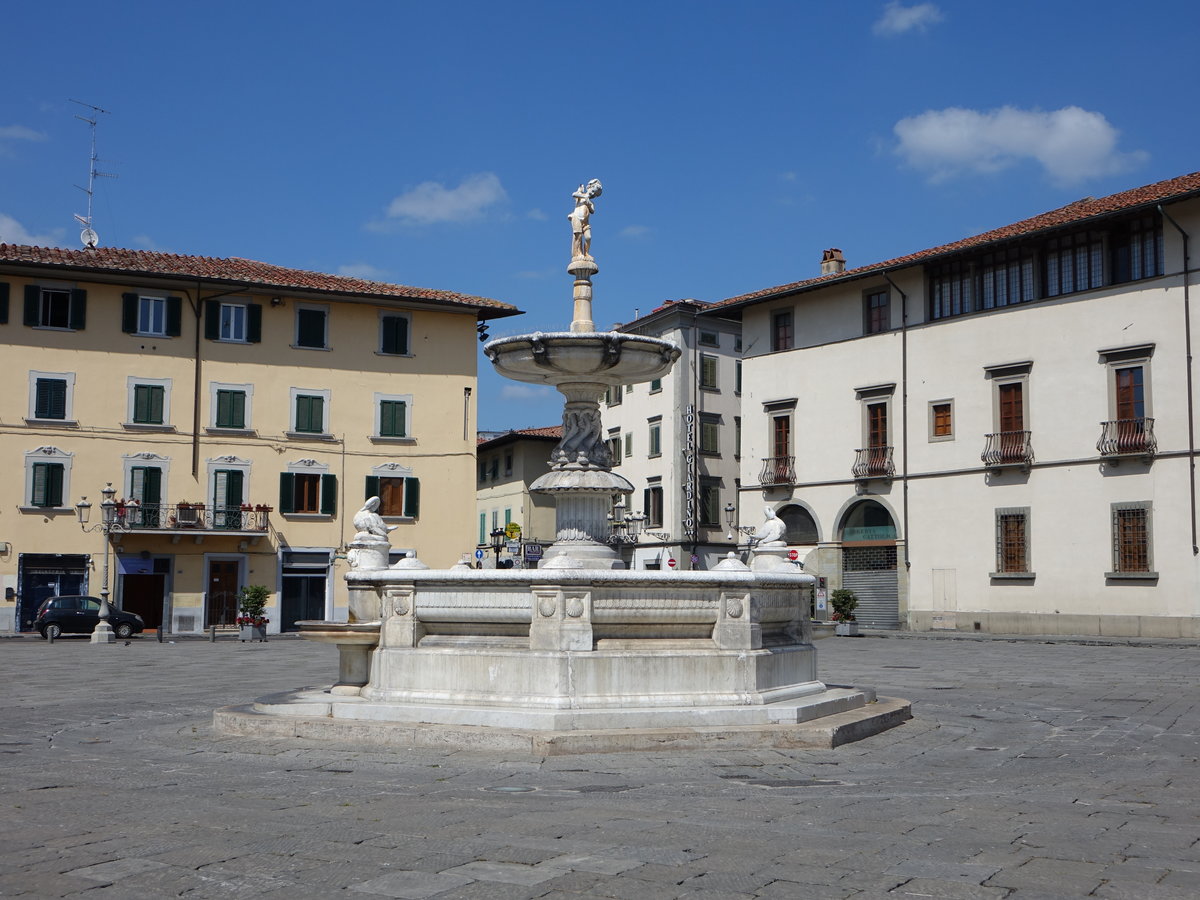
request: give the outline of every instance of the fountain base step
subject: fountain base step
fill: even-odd
[[[876,698],[873,691],[831,687],[815,696],[775,704],[710,708],[597,710],[515,710],[490,707],[382,703],[330,694],[328,690],[315,689],[268,696],[250,705],[223,708],[214,713],[214,726],[220,733],[261,738],[294,738],[386,747],[459,749],[547,756],[611,752],[831,748],[885,731],[911,718],[911,703],[899,698]]]

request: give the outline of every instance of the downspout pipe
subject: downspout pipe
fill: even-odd
[[[1195,430],[1192,337],[1190,311],[1190,241],[1189,234],[1166,211],[1160,203],[1156,208],[1164,219],[1172,224],[1181,235],[1183,247],[1183,281],[1187,412],[1189,475],[1189,493],[1192,551],[1194,556],[1200,554],[1200,543],[1197,538],[1196,454]]]
[[[886,269],[882,274],[889,284],[901,297],[901,400],[902,461],[901,466],[902,494],[902,526],[904,537],[904,564],[907,572],[911,567],[910,548],[911,538],[909,530],[909,459],[908,398],[908,357],[907,336],[908,320],[907,295],[894,281]]]

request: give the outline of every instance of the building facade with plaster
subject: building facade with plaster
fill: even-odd
[[[530,485],[549,470],[551,452],[562,437],[562,425],[549,427],[522,429],[499,433],[480,434],[477,450],[477,531],[478,547],[485,550],[484,557],[493,565],[500,560],[512,560],[515,566],[536,566],[537,555],[531,547],[544,548],[555,541],[555,502],[549,495],[529,492]],[[492,533],[509,528],[513,522],[520,527],[519,538],[524,552],[513,555],[506,547],[496,554],[492,549]]]
[[[355,531],[350,520],[368,496],[379,495],[397,553],[417,548],[429,565],[450,565],[474,545],[476,325],[481,320],[516,314],[516,308],[490,299],[290,269],[259,262],[102,248],[76,251],[0,244],[0,343],[13,387],[0,400],[0,458],[12,476],[0,484],[0,630],[27,630],[42,598],[56,594],[100,594],[105,551],[110,549],[110,589],[114,604],[142,615],[148,627],[186,634],[233,623],[240,587],[260,583],[271,589],[271,630],[290,629],[297,620],[345,618],[344,547]],[[118,526],[109,546],[77,523],[76,505],[84,495],[97,511],[106,482],[116,491]]]
[[[700,318],[740,316],[745,347],[742,401],[741,507],[752,510],[761,499],[777,509],[809,570],[860,595],[859,621],[881,626],[990,632],[1194,637],[1200,635],[1200,570],[1197,547],[1194,345],[1198,335],[1190,298],[1196,278],[1194,238],[1200,235],[1200,172],[1098,199],[1090,198],[984,234],[884,262],[847,269],[840,251],[827,251],[821,276],[732,298],[703,311]]]

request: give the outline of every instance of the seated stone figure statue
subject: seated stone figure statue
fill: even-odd
[[[354,537],[354,541],[358,542],[388,541],[390,532],[398,526],[388,526],[377,512],[380,502],[380,498],[376,496],[368,499],[363,506],[353,517],[352,521],[357,533]]]
[[[780,546],[785,545],[784,536],[786,532],[786,525],[776,514],[774,510],[770,505],[765,505],[764,510],[766,519],[753,536],[759,547],[766,546]]]

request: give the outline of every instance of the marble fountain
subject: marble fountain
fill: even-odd
[[[780,520],[767,517],[747,566],[733,552],[711,571],[629,571],[606,541],[613,499],[635,489],[614,471],[601,427],[599,403],[607,388],[650,381],[668,373],[681,351],[669,341],[594,329],[591,279],[599,270],[590,252],[590,217],[602,187],[595,179],[574,193],[572,258],[567,270],[574,278],[574,315],[568,332],[542,332],[493,340],[483,350],[500,374],[519,381],[553,386],[564,395],[563,438],[552,453],[550,470],[531,486],[555,500],[557,535],[537,569],[476,569],[466,564],[435,571],[411,555],[389,567],[389,530],[370,499],[354,518],[356,537],[349,545],[349,621],[300,623],[302,638],[335,644],[339,654],[338,681],[331,686],[297,690],[215,712],[215,726],[224,733],[340,740],[400,747],[458,747],[551,754],[629,750],[831,746],[877,733],[910,718],[907,701],[876,697],[873,690],[827,685],[818,679],[807,592],[815,580],[788,561]]]

